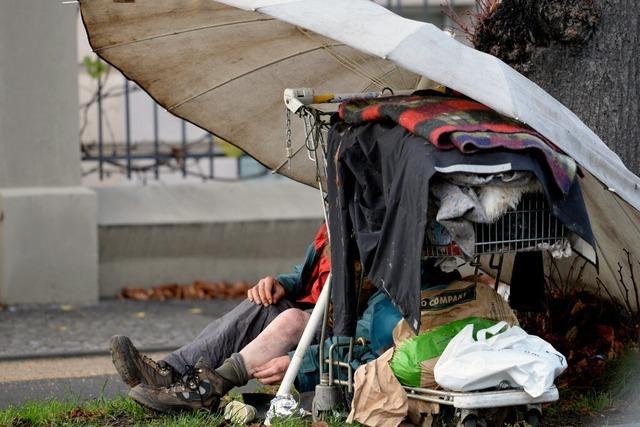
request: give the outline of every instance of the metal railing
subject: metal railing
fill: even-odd
[[[141,88],[126,79],[119,88],[104,89],[109,72],[92,79],[96,89],[89,100],[81,105],[81,159],[83,163],[83,176],[96,174],[101,181],[118,174],[123,175],[129,180],[142,177],[144,182],[151,177],[156,180],[168,175],[199,178],[203,180],[221,180],[230,181],[250,179],[268,175],[268,170],[240,151],[231,148],[227,143],[204,131],[197,137],[189,136],[187,130],[191,125],[183,120],[172,118],[173,124],[177,121],[180,130],[178,140],[161,135],[160,107],[148,97],[141,97]],[[105,124],[121,113],[122,127],[117,126],[122,136],[105,138]],[[151,125],[151,132],[141,139],[133,140],[132,135],[135,124]],[[132,94],[138,96],[138,102],[147,103],[147,111],[132,111]],[[122,111],[111,112],[111,119],[105,114],[105,102],[114,102],[120,106]],[[217,159],[226,159],[226,174],[217,174],[216,165]],[[229,173],[229,169],[235,169],[234,173]],[[229,156],[229,150],[236,152]]]

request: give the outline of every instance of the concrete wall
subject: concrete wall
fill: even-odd
[[[195,185],[96,188],[99,207],[99,288],[101,297],[115,296],[124,286],[147,287],[169,283],[190,283],[196,280],[254,281],[264,276],[290,271],[292,265],[302,262],[306,247],[310,243],[322,220],[321,202],[317,190],[283,179],[227,183],[214,182]]]
[[[71,186],[80,184],[80,155],[78,147],[78,83],[76,57],[75,6],[62,6],[60,1],[42,0],[1,0],[0,8],[0,187],[55,186]]]
[[[80,186],[80,158],[78,136],[78,83],[76,57],[76,7],[65,6],[55,0],[1,0],[0,5],[0,208],[0,302],[10,303],[91,302],[97,299],[97,266],[96,199],[93,192]]]
[[[97,268],[96,233],[96,199],[92,191],[81,187],[30,187],[30,188],[0,189],[0,210],[2,217],[0,224],[0,252],[2,284],[0,298],[8,303],[42,303],[59,302],[87,303],[94,302],[98,297],[96,272]]]

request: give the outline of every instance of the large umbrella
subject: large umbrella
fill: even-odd
[[[315,167],[303,154],[295,155],[289,167],[280,167],[287,159],[284,141],[285,129],[282,94],[285,87],[312,87],[319,91],[353,92],[384,88],[414,89],[420,75],[432,79],[531,126],[575,159],[585,172],[581,182],[598,247],[600,277],[612,294],[621,298],[617,285],[618,263],[626,260],[623,248],[640,257],[640,179],[628,170],[619,158],[578,117],[538,86],[496,58],[459,43],[433,25],[402,18],[368,0],[80,0],[83,19],[94,51],[137,83],[170,112],[228,140],[267,166],[302,183],[315,185]],[[297,137],[290,153],[295,153],[304,140]]]

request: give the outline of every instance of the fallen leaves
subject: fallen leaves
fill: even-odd
[[[69,418],[74,424],[78,423],[83,425],[85,424],[89,424],[107,416],[106,410],[103,408],[99,408],[95,410],[89,410],[80,407],[76,407],[69,412]]]
[[[614,360],[631,344],[637,339],[637,329],[625,313],[609,302],[587,292],[569,288],[566,292],[549,291],[548,312],[540,314],[522,314],[519,318],[523,326],[529,333],[541,336],[567,357],[568,369],[562,376],[558,378],[556,384],[562,388],[576,388],[580,390],[596,389],[600,383],[609,363]]]
[[[147,289],[143,288],[123,288],[119,295],[119,298],[141,301],[160,301],[176,299],[183,300],[201,300],[246,298],[247,291],[252,286],[246,282],[237,282],[233,284],[225,282],[214,282],[196,281],[189,285],[170,284],[162,285]]]

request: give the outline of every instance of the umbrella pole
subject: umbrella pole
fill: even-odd
[[[265,425],[271,425],[271,420],[275,418],[284,418],[300,412],[299,405],[291,395],[291,389],[299,370],[304,357],[323,319],[323,315],[329,299],[331,274],[330,273],[325,282],[318,300],[315,306],[284,377],[275,397],[272,401],[265,421]]]
[[[322,321],[324,312],[329,299],[331,274],[330,273],[326,280],[318,300],[314,308],[301,338],[285,375],[276,396],[284,396],[289,395],[303,359]]]
[[[330,293],[330,287],[331,273],[329,273],[317,302],[314,308],[288,368],[274,400],[271,405],[270,411],[274,409],[274,403],[278,397],[282,397],[289,396],[296,377],[307,350],[319,327],[323,323]],[[331,238],[328,227],[328,211],[324,196],[324,191],[320,175],[318,175],[317,180],[323,211],[329,242]],[[322,373],[323,343],[320,344],[320,370]],[[316,153],[314,157],[316,168],[319,168],[319,161],[317,153],[318,146],[316,145],[315,149]],[[287,98],[288,91],[296,91],[288,88],[285,92],[285,102]],[[323,324],[322,337],[323,341],[325,333]],[[325,174],[326,172],[326,160],[325,162]]]
[[[330,296],[331,278],[330,272],[323,285],[321,292],[293,356],[292,359],[274,399],[272,401],[265,421],[265,425],[271,425],[271,420],[276,417],[286,417],[291,415],[300,411],[299,405],[291,395],[291,390],[305,355],[320,325],[322,324],[321,342],[325,339],[326,314]],[[318,173],[317,178],[318,187],[321,198],[328,239],[331,240],[328,227],[328,210],[324,195],[321,176]],[[324,343],[320,342],[320,372],[322,375],[322,367]],[[314,158],[316,164],[316,168],[319,168],[319,162],[316,145],[315,150],[317,155]],[[326,174],[326,159],[325,159],[324,168]],[[287,91],[285,91],[285,102],[286,98]]]

